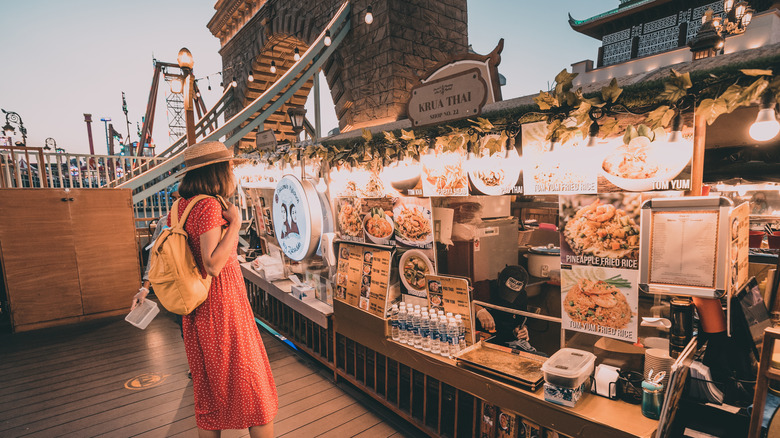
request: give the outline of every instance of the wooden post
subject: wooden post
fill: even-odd
[[[698,116],[694,113],[694,128],[693,151],[691,176],[692,184],[690,194],[692,196],[702,196],[703,176],[705,150],[706,130],[706,118]]]
[[[691,177],[692,182],[691,187],[690,196],[701,196],[702,194],[706,130],[707,125],[705,117],[701,117],[694,113],[694,128],[693,151]],[[726,318],[721,306],[720,300],[693,297],[693,301],[700,315],[702,330],[706,333],[717,333],[726,331]]]

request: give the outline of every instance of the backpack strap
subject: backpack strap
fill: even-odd
[[[172,206],[171,211],[173,214],[171,217],[171,228],[179,228],[183,229],[185,223],[188,216],[190,212],[197,202],[203,199],[208,198],[213,196],[205,195],[197,195],[190,200],[183,213],[180,218],[178,215],[178,204],[181,199],[177,200]]]

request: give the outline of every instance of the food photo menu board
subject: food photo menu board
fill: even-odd
[[[339,240],[393,246],[399,250],[400,255],[398,267],[404,291],[412,296],[426,297],[425,275],[436,273],[436,259],[435,254],[432,207],[430,198],[400,197],[367,198],[349,197],[335,198],[336,218],[336,232]]]
[[[461,315],[466,331],[466,344],[469,346],[474,344],[474,333],[471,318],[472,313],[471,309],[470,286],[468,278],[434,275],[426,275],[425,279],[427,286],[427,291],[429,308],[435,310],[442,310],[446,313],[451,313],[454,315]]]
[[[645,125],[628,125],[617,135],[606,139],[598,138],[590,143],[579,134],[563,143],[549,141],[546,121],[522,125],[522,147],[524,167],[524,190],[526,194],[587,194],[621,192],[686,191],[691,189],[691,163],[693,151],[693,129],[683,127],[681,131],[672,132],[661,129],[651,130]]]
[[[384,318],[386,309],[392,257],[392,251],[354,244],[342,243],[339,246],[339,252],[337,268],[335,299],[345,302],[350,305],[366,311],[380,318]]]
[[[599,335],[636,343],[638,324],[638,289],[639,225],[642,198],[640,194],[627,193],[626,194],[576,195],[560,196],[561,250],[562,325],[564,329]]]

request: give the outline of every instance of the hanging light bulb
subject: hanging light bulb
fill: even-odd
[[[316,185],[315,188],[319,193],[326,193],[328,188],[324,177],[320,177],[319,180]]]
[[[599,124],[594,120],[589,128],[589,132],[585,145],[587,147],[592,147],[597,146],[598,142]]]
[[[294,60],[296,61],[300,60],[300,53],[298,47],[295,47],[294,52]]]
[[[252,72],[250,72],[248,76],[248,80],[249,82],[253,82],[254,81],[254,77]]]
[[[749,134],[754,140],[763,142],[770,140],[777,136],[780,131],[780,122],[778,122],[774,108],[775,106],[771,93],[764,92],[759,112],[755,121],[751,126],[749,130]]]
[[[235,76],[232,79],[231,86],[233,87],[237,87],[237,82]]]
[[[371,24],[373,21],[372,6],[370,5],[368,5],[365,16],[365,21],[367,24]]]
[[[273,75],[274,74],[278,71],[277,70],[276,64],[274,60],[271,61],[270,71]]]
[[[329,46],[333,43],[332,42],[330,31],[328,28],[325,33],[324,41],[324,45],[327,46]]]
[[[681,114],[677,113],[673,120],[671,133],[669,135],[667,142],[670,143],[677,143],[682,141],[682,123]]]

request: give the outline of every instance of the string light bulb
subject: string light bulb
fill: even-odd
[[[669,135],[667,142],[670,143],[677,143],[682,141],[682,121],[681,114],[677,113],[675,116],[672,123],[672,129]]]
[[[277,70],[276,64],[274,60],[271,61],[270,71],[273,75],[274,74],[278,71]]]
[[[589,133],[586,142],[585,147],[592,147],[597,146],[598,142],[599,124],[594,120],[591,124],[589,128]]]
[[[295,47],[294,52],[294,60],[296,61],[300,60],[300,53],[298,47]]]
[[[248,80],[249,82],[253,82],[254,81],[254,77],[252,72],[250,72],[248,76]]]
[[[758,114],[755,121],[751,126],[749,130],[749,134],[754,140],[762,142],[770,140],[777,136],[780,131],[780,123],[777,119],[775,109],[775,104],[771,92],[764,92]]]
[[[373,15],[372,10],[372,6],[368,4],[365,16],[365,23],[370,24],[372,23],[374,18]]]
[[[324,40],[324,44],[325,46],[329,46],[333,43],[332,42],[330,31],[329,29],[326,29]]]
[[[235,88],[236,86],[237,88],[237,82],[235,76],[232,79],[231,86]]]

